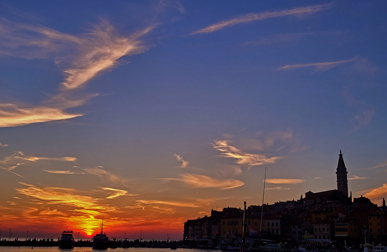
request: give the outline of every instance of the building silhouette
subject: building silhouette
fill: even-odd
[[[242,230],[246,233],[248,238],[246,241],[251,247],[258,246],[256,239],[269,240],[280,242],[308,242],[314,246],[329,247],[334,241],[336,245],[357,246],[367,240],[367,243],[374,242],[376,244],[387,240],[387,209],[384,198],[381,206],[372,203],[368,198],[361,196],[352,200],[352,192],[349,197],[347,171],[344,161],[343,154],[340,149],[336,171],[337,179],[337,188],[325,191],[315,192],[309,191],[305,193],[305,197],[301,196],[299,200],[290,200],[283,202],[275,202],[274,204],[254,205],[249,206],[245,213],[246,221],[243,226],[243,209],[228,207],[221,211],[211,210],[211,216],[186,221],[184,225],[184,241],[193,242],[197,245],[204,246],[203,241],[207,247],[228,245],[235,246],[242,242]]]
[[[341,151],[340,149],[340,151],[338,163],[336,174],[337,174],[337,190],[343,193],[344,196],[348,198],[348,186],[347,173],[348,173],[343,159],[343,155]]]

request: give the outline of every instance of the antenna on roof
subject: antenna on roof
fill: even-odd
[[[266,175],[266,171],[267,167],[265,167],[265,173],[264,180],[263,195],[262,199],[261,212],[260,228],[260,232],[262,232],[262,226],[263,222],[262,224],[263,213],[264,197],[265,191]]]

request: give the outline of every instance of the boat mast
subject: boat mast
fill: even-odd
[[[264,200],[265,190],[266,174],[266,168],[268,167],[265,167],[264,183],[263,192],[262,202],[261,209],[261,213],[260,228],[260,233],[262,232],[263,218],[263,210]]]
[[[240,251],[243,252],[244,252],[245,247],[246,233],[246,201],[244,201],[244,208],[243,215],[242,236],[242,240],[241,247]]]
[[[102,219],[101,230],[101,234],[103,234],[103,221]]]

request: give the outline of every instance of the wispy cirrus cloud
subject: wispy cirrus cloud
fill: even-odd
[[[276,70],[290,70],[302,68],[314,68],[315,71],[319,72],[323,72],[330,69],[342,64],[352,62],[358,59],[355,57],[350,59],[345,60],[328,62],[324,62],[310,63],[302,64],[286,65],[279,68]]]
[[[290,190],[290,188],[278,187],[275,187],[271,188],[267,188],[264,190]]]
[[[107,197],[105,198],[108,199],[112,199],[116,198],[120,196],[137,196],[134,194],[129,194],[128,191],[120,189],[117,189],[106,187],[101,188],[106,191],[110,191],[114,192],[114,194]]]
[[[232,179],[228,179],[220,180],[209,177],[204,175],[192,174],[182,174],[180,179],[172,179],[182,181],[187,184],[194,187],[205,188],[217,188],[221,190],[225,190],[239,187],[244,185],[243,181]]]
[[[233,146],[228,143],[231,141],[223,140],[218,140],[213,143],[213,147],[219,151],[222,152],[222,156],[226,157],[227,158],[232,158],[237,159],[237,164],[244,165],[252,166],[268,164],[273,164],[278,160],[282,158],[283,157],[278,156],[268,157],[266,155],[262,154],[253,154],[244,152]]]
[[[246,23],[258,20],[262,20],[270,18],[282,17],[287,16],[298,16],[302,15],[311,14],[331,8],[331,4],[326,4],[324,5],[319,5],[303,7],[300,7],[292,9],[278,11],[268,12],[256,13],[252,13],[240,16],[232,19],[219,22],[211,25],[199,30],[195,31],[189,34],[192,35],[206,33],[211,33],[222,29],[228,27],[243,23]]]
[[[183,207],[196,208],[201,206],[196,203],[188,202],[169,201],[153,200],[138,200],[136,201],[143,204],[160,205],[165,205],[179,207]]]
[[[88,81],[101,72],[112,68],[117,64],[117,60],[123,57],[144,52],[147,48],[140,42],[139,38],[150,32],[154,27],[149,27],[128,37],[118,36],[111,25],[106,22],[102,22],[102,24],[97,27],[90,33],[85,35],[81,38],[79,47],[80,51],[80,55],[71,63],[71,67],[64,71],[67,76],[65,80],[61,84],[64,89],[76,89],[82,87]]]
[[[25,155],[22,151],[18,151],[13,154],[9,156],[4,157],[0,162],[0,167],[9,171],[13,170],[20,166],[26,164],[21,162],[25,161],[29,162],[48,161],[54,161],[71,162],[75,162],[77,159],[74,157],[41,157]]]
[[[381,163],[371,167],[367,168],[367,170],[371,170],[385,167],[387,166],[387,161],[382,163]]]
[[[77,170],[79,171],[61,170],[42,170],[48,173],[54,174],[67,175],[72,175],[76,174],[81,175],[86,175],[84,174],[92,175],[109,180],[113,182],[122,182],[123,184],[127,180],[113,173],[106,170],[101,166],[96,166],[98,167],[84,168]],[[103,190],[117,191],[117,193],[122,193],[127,192],[123,190],[104,187]],[[129,194],[126,196],[136,196],[133,194]],[[112,197],[114,198],[120,196],[119,194],[118,196]]]
[[[39,213],[40,215],[51,216],[67,216],[69,215],[61,211],[56,210],[58,209],[50,210],[50,208],[46,208],[48,209],[42,211]]]
[[[4,144],[0,143],[0,147],[8,147],[8,144]]]
[[[28,161],[33,162],[44,160],[57,161],[73,162],[77,160],[77,158],[73,157],[44,157],[26,156],[17,156],[17,158]]]
[[[0,54],[10,56],[30,59],[37,58],[45,58],[51,56],[52,53],[56,53],[76,44],[81,44],[81,39],[72,35],[62,33],[44,26],[13,22],[3,18],[2,17],[0,25],[0,36],[1,40],[0,45]]]
[[[17,188],[16,191],[20,194],[34,198],[40,200],[49,204],[57,204],[70,206],[79,209],[91,210],[100,211],[112,211],[116,209],[107,205],[103,205],[99,204],[99,200],[90,196],[86,196],[78,194],[76,190],[68,188],[50,187],[39,187],[29,184],[23,183],[19,183],[25,187],[21,188]]]
[[[53,57],[58,65],[63,65],[65,79],[60,83],[61,89],[59,93],[48,100],[39,105],[27,105],[12,103],[6,103],[0,104],[0,127],[14,127],[46,122],[72,119],[85,115],[81,113],[68,113],[67,109],[81,106],[94,95],[79,95],[75,100],[74,96],[78,94],[68,90],[76,90],[86,85],[89,81],[102,72],[114,68],[122,57],[144,52],[148,47],[143,44],[140,38],[151,31],[153,27],[146,28],[129,36],[119,35],[111,25],[104,20],[91,31],[77,36],[63,33],[44,26],[16,23],[1,18],[0,31],[0,56],[5,55],[13,57],[32,58],[42,58]]]
[[[42,170],[48,173],[57,174],[64,174],[71,175],[76,173],[69,170],[64,170],[66,171],[60,170]]]
[[[266,183],[271,184],[299,184],[304,182],[306,180],[298,179],[286,179],[280,178],[277,178],[273,179],[266,179]]]
[[[247,41],[241,44],[241,46],[260,46],[277,44],[282,43],[288,43],[295,42],[303,38],[310,36],[324,36],[322,37],[330,36],[341,35],[346,32],[345,31],[339,30],[335,31],[315,32],[304,32],[286,33],[282,33],[274,34],[257,38],[257,39],[249,41]]]
[[[187,167],[189,163],[189,162],[184,160],[180,155],[176,154],[172,155],[175,157],[177,161],[181,162],[181,163],[180,167],[183,168]]]
[[[102,166],[97,166],[99,167],[85,168],[82,169],[84,175],[85,174],[89,174],[97,176],[102,178],[106,178],[113,182],[123,182],[127,181],[125,179],[120,177],[113,173],[105,170]]]
[[[351,132],[356,131],[365,127],[371,122],[373,117],[375,113],[375,108],[363,101],[359,100],[352,96],[347,87],[344,91],[344,95],[345,99],[349,106],[355,109],[357,111],[353,114],[352,119],[352,125]]]
[[[19,105],[13,104],[0,104],[0,127],[14,127],[28,125],[34,123],[42,123],[46,122],[55,121],[66,120],[78,117],[83,116],[83,114],[74,114],[65,112],[64,110],[59,108],[39,106],[35,107],[24,107]]]
[[[361,180],[368,179],[368,177],[360,177],[355,175],[352,177],[347,179],[350,180]]]

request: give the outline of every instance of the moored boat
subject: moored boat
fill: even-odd
[[[387,246],[382,246],[384,245],[380,244],[376,246],[372,249],[372,252],[387,252]]]
[[[266,244],[258,246],[258,251],[265,251],[276,252],[283,251],[283,249],[280,244],[276,243],[266,243]]]
[[[73,231],[63,231],[62,234],[61,239],[59,241],[59,248],[63,248],[70,249],[74,248],[74,240]]]
[[[129,239],[128,241],[126,237],[122,242],[121,245],[122,248],[129,248],[130,246],[130,244]]]
[[[103,233],[103,221],[101,227],[101,232],[100,234],[96,234],[93,238],[93,249],[107,249],[109,246],[109,240],[105,233]]]

